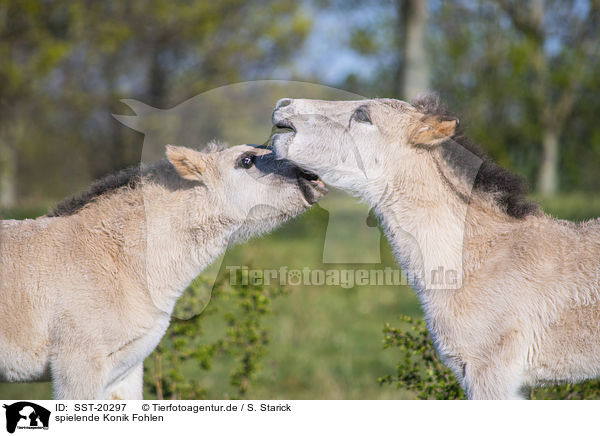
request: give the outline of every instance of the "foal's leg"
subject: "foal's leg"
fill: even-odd
[[[108,388],[106,395],[106,399],[115,400],[123,400],[128,399],[139,400],[143,399],[143,362],[130,370],[128,374],[124,378],[114,385]]]
[[[52,377],[54,389],[54,398],[58,400],[75,399],[101,399],[105,375],[105,371],[97,365],[90,362],[90,359],[71,359],[57,358],[51,365]]]
[[[521,379],[520,368],[516,366],[503,368],[496,365],[491,365],[471,364],[467,363],[465,370],[465,376],[463,383],[467,396],[470,400],[504,400],[525,399],[521,392]]]
[[[522,345],[519,334],[509,334],[501,337],[499,344],[491,350],[487,350],[480,356],[473,356],[465,363],[463,385],[469,399],[525,399],[521,391],[523,380],[523,361]]]
[[[107,373],[105,353],[95,345],[91,338],[70,338],[70,340],[56,344],[50,360],[51,373],[54,389],[54,399],[101,399]]]

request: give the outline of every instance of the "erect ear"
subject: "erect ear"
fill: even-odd
[[[459,122],[457,118],[445,119],[438,116],[426,116],[416,123],[417,124],[410,138],[410,143],[417,145],[417,144],[433,146],[438,145],[446,139],[453,136],[456,132]]]
[[[166,154],[167,158],[181,177],[187,180],[198,181],[202,181],[202,176],[205,172],[207,168],[206,156],[204,154],[186,147],[167,145],[166,148]]]

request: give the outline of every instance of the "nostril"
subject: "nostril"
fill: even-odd
[[[278,100],[275,106],[275,110],[288,106],[292,103],[292,99],[288,98],[283,98],[279,100]]]

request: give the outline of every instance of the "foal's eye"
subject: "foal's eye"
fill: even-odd
[[[363,108],[358,108],[354,113],[352,117],[353,118],[358,121],[361,122],[372,124],[369,114],[367,110]]]
[[[247,169],[251,168],[254,164],[255,160],[255,156],[253,155],[248,155],[241,158],[239,164],[242,168]]]

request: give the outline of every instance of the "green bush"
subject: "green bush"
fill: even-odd
[[[405,323],[407,328],[396,328],[386,324],[384,330],[384,349],[399,348],[401,353],[401,359],[397,365],[396,375],[386,375],[378,379],[380,384],[395,384],[397,388],[405,389],[414,392],[418,399],[465,399],[465,394],[452,373],[441,361],[436,353],[430,336],[424,321],[405,316],[401,318]],[[577,384],[567,384],[537,388],[530,388],[527,393],[528,399],[600,399],[600,380],[592,380]]]
[[[229,356],[235,363],[230,375],[229,383],[234,389],[235,395],[224,394],[230,398],[242,398],[259,370],[269,340],[268,330],[263,324],[263,319],[270,311],[271,299],[285,292],[282,287],[272,287],[268,289],[261,286],[241,285],[232,286],[220,279],[215,285],[208,305],[208,300],[202,296],[208,284],[203,282],[203,278],[198,278],[190,286],[177,303],[177,308],[169,328],[158,346],[145,362],[144,385],[145,392],[160,399],[205,399],[207,392],[201,381],[195,378],[204,372],[211,370],[213,361],[217,356]],[[221,335],[209,343],[205,343],[203,337],[203,323],[207,318],[216,316],[221,318],[225,326]],[[191,316],[183,316],[191,313],[196,313]]]
[[[449,369],[441,362],[435,350],[424,321],[405,316],[401,319],[409,326],[409,330],[392,327],[387,323],[384,328],[384,349],[396,347],[400,348],[402,355],[401,360],[398,362],[395,375],[387,375],[378,379],[380,384],[389,383],[395,383],[398,388],[403,388],[415,393],[418,399],[464,399],[465,396],[459,384]]]

